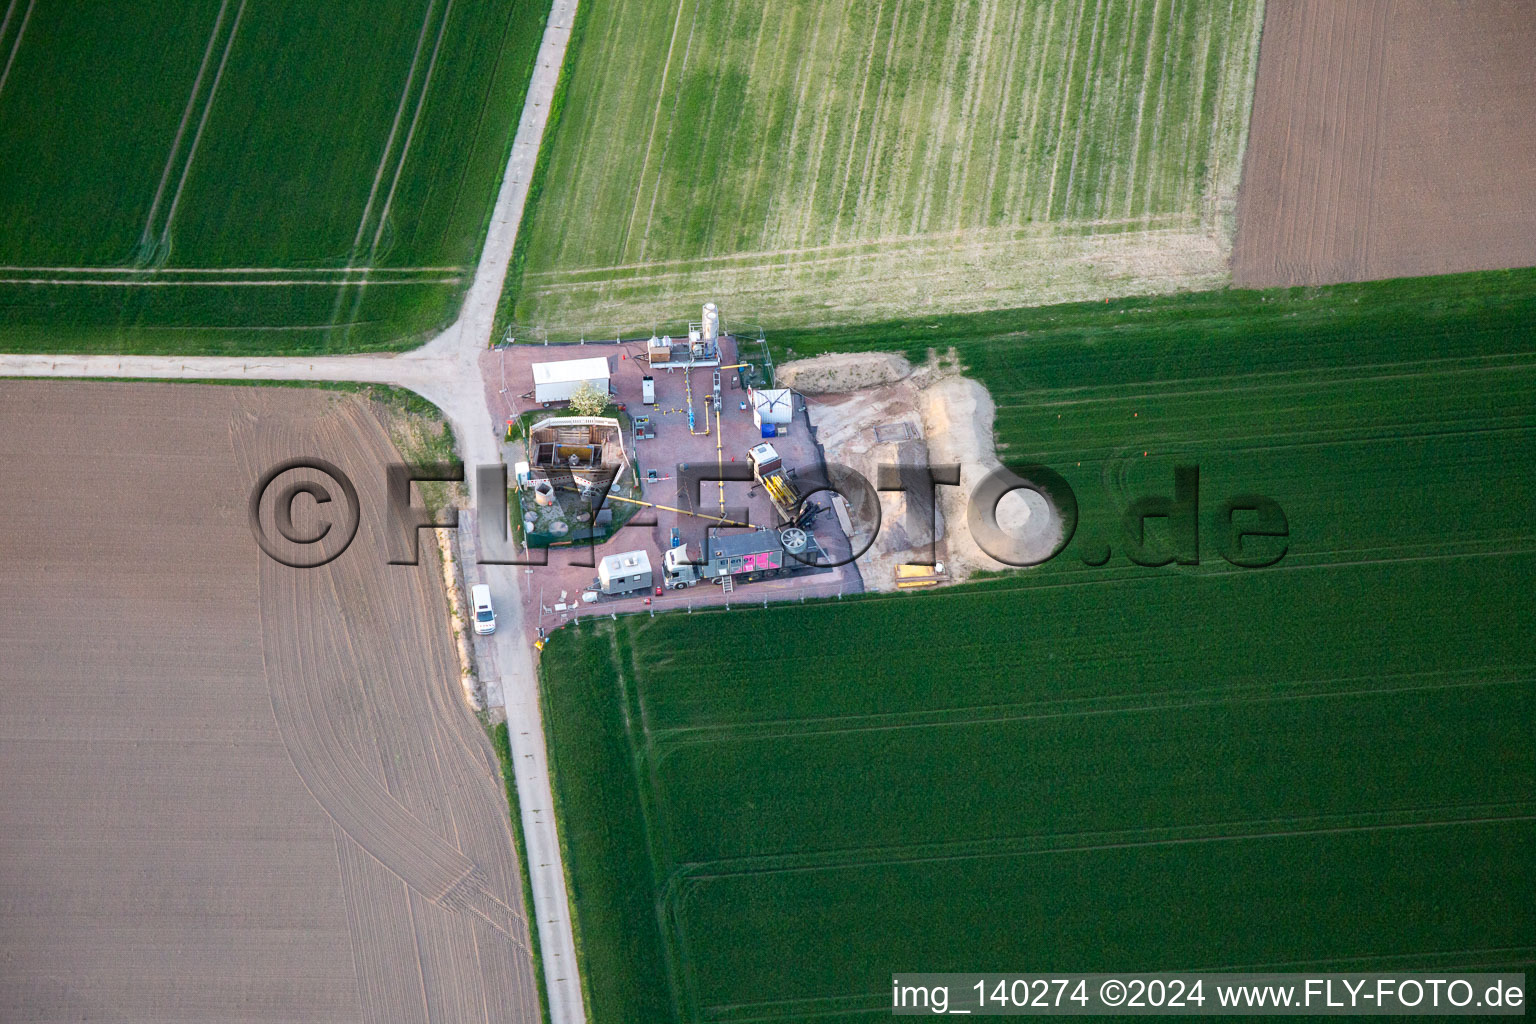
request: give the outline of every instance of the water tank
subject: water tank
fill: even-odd
[[[718,309],[716,304],[712,302],[704,303],[702,308],[703,314],[702,326],[703,340],[707,343],[713,343],[718,339],[720,330]]]

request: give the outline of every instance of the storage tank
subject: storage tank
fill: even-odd
[[[719,317],[717,305],[712,302],[704,303],[702,308],[703,314],[702,326],[703,340],[708,344],[714,344],[719,336]]]

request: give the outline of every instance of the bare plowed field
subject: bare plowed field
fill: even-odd
[[[6,382],[0,385],[0,461],[8,475],[0,510],[0,759],[0,1020],[536,1021],[538,1011],[508,812],[490,742],[458,694],[458,673],[430,542],[418,567],[386,565],[382,467],[397,456],[366,403],[351,395],[278,388]],[[361,518],[355,542],[323,568],[290,569],[260,554],[247,522],[247,498],[263,470],[294,456],[321,456],[356,482]]]
[[[1536,265],[1536,60],[1536,6],[1522,0],[1490,0],[1452,4],[1437,0],[1361,0],[1347,4],[1308,0],[1270,0],[1266,12],[1233,257],[1233,283],[1253,287],[1290,286]]]

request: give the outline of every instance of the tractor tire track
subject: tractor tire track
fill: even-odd
[[[350,840],[433,905],[482,920],[519,948],[514,877],[506,870],[488,871],[454,843],[451,808],[495,798],[494,782],[482,749],[476,770],[464,767],[467,745],[462,734],[448,744],[441,721],[467,713],[424,698],[422,691],[448,678],[431,626],[439,617],[429,605],[422,567],[387,566],[383,546],[382,466],[396,457],[361,403],[345,403],[318,421],[259,421],[255,441],[237,444],[249,475],[294,453],[324,452],[357,482],[363,497],[358,541],[344,556],[318,569],[296,570],[264,558],[260,571],[263,654],[274,720],[295,769],[314,798]],[[509,851],[508,827],[493,813],[498,829],[484,838]]]
[[[207,123],[245,11],[246,0],[240,0],[224,45],[223,51],[201,111],[196,130],[193,135],[181,167],[179,178],[157,238],[153,239],[154,251],[146,254],[152,259],[163,259],[169,256],[171,245],[171,232],[177,210]],[[152,218],[146,227],[146,234],[152,233],[154,227]]]
[[[29,0],[3,68],[0,72],[0,93],[2,93],[18,53],[37,0]],[[0,24],[0,40],[4,40],[17,0],[13,0],[8,8],[3,24]]]

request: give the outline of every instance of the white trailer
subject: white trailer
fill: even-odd
[[[544,403],[568,401],[579,385],[583,383],[590,383],[604,394],[609,393],[610,370],[607,358],[594,358],[536,363],[532,364],[535,402]]]
[[[600,561],[596,588],[606,595],[614,596],[651,589],[653,579],[652,568],[647,552],[643,549],[606,556]]]

